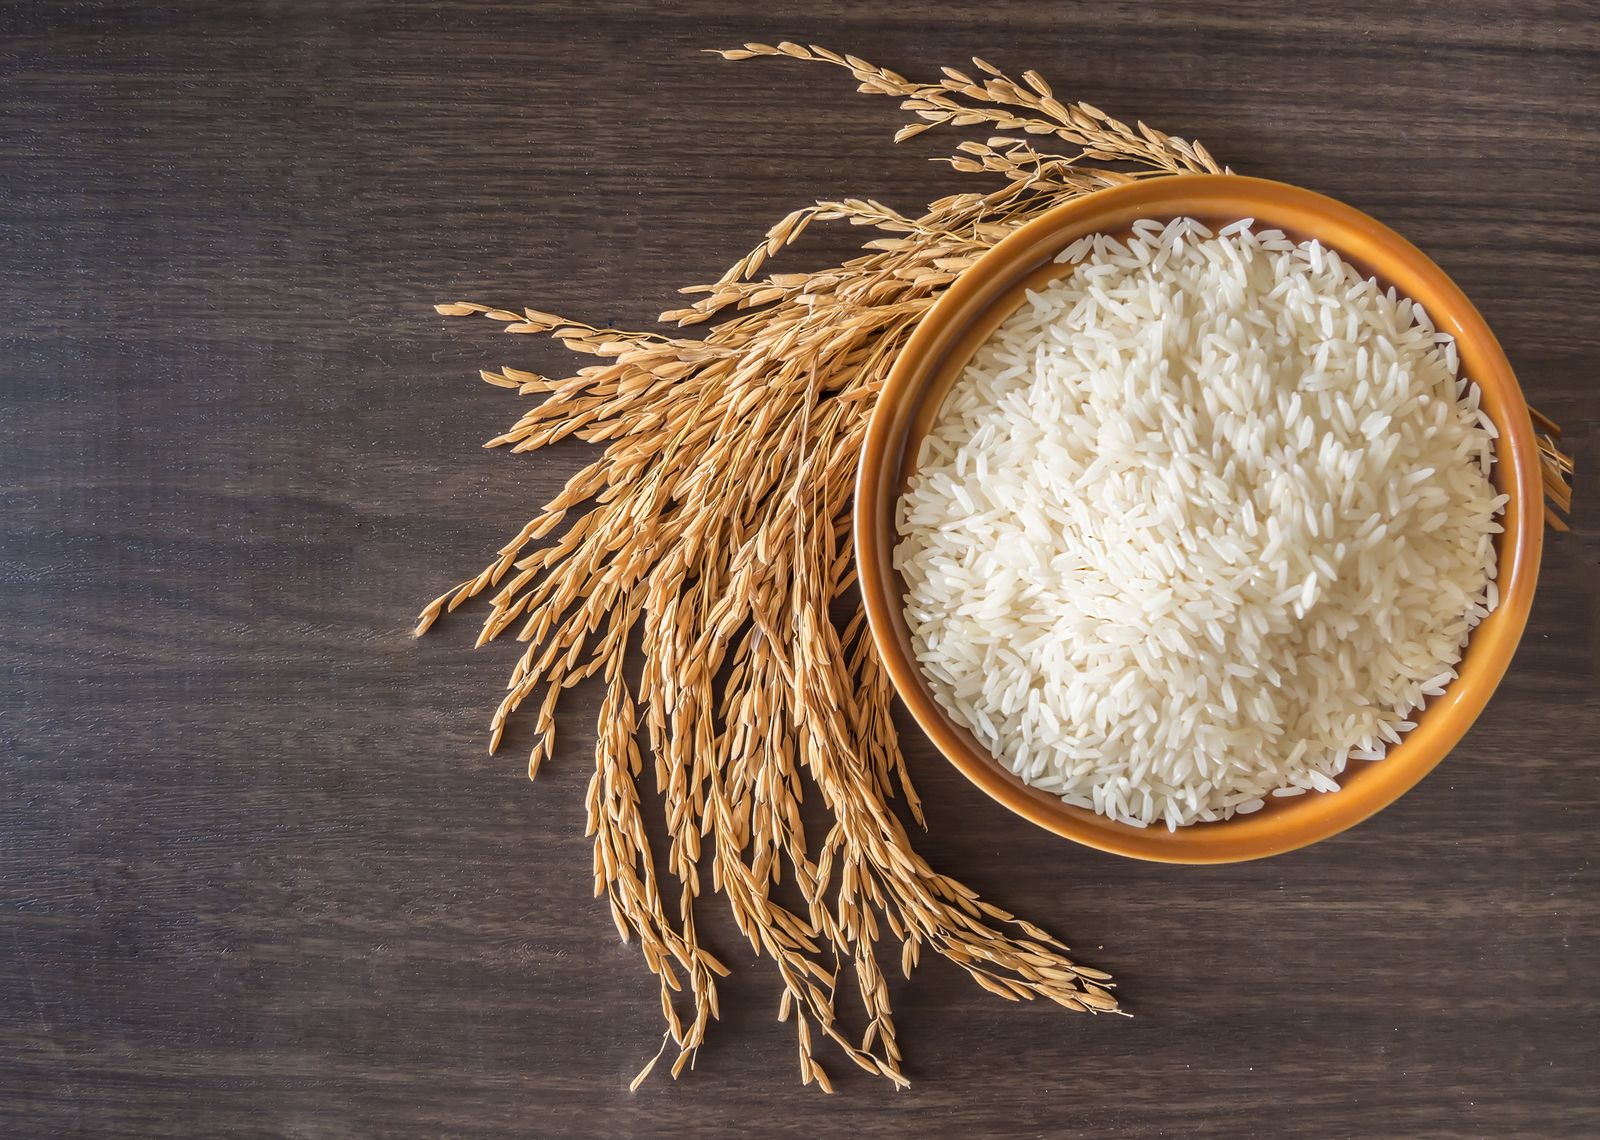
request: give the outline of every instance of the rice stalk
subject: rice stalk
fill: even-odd
[[[802,1081],[833,1089],[814,1052],[824,1041],[865,1072],[907,1084],[881,955],[909,978],[926,950],[956,963],[980,986],[1008,1000],[1045,999],[1071,1011],[1116,1012],[1108,974],[1076,963],[1061,942],[932,868],[914,849],[901,813],[923,820],[890,717],[893,690],[874,652],[856,593],[850,547],[850,503],[856,460],[872,407],[899,347],[960,270],[1021,224],[1066,200],[1131,179],[1223,170],[1203,146],[1114,119],[1087,103],[1062,103],[1036,72],[1014,80],[982,60],[927,84],[817,46],[748,44],[718,53],[730,60],[781,56],[848,69],[862,91],[895,97],[913,117],[897,141],[936,127],[979,128],[948,160],[957,170],[998,178],[995,189],[940,198],[914,218],[869,199],[822,201],[788,214],[716,281],[684,288],[689,301],[660,315],[666,325],[707,327],[702,336],[666,335],[597,327],[535,309],[503,309],[461,300],[436,307],[443,316],[481,315],[513,334],[542,334],[596,360],[559,379],[508,367],[481,373],[487,383],[540,399],[486,446],[533,452],[571,436],[605,448],[506,543],[484,569],[423,609],[416,633],[471,599],[489,595],[478,644],[509,634],[525,645],[489,726],[493,752],[513,714],[533,717],[530,777],[552,753],[560,694],[591,677],[605,687],[586,802],[596,884],[623,939],[636,941],[659,986],[666,1037],[634,1087],[673,1046],[672,1076],[684,1071],[719,1013],[717,980],[729,970],[700,936],[696,905],[706,887],[721,898],[753,953],[772,962],[783,988],[779,1016],[795,1025]],[[857,257],[809,273],[770,273],[766,263],[816,223],[841,221],[873,232]],[[801,820],[805,796],[819,797],[829,824],[818,835]],[[634,642],[645,651],[642,671],[630,677],[623,656]]]

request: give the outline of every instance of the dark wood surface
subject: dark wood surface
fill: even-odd
[[[723,4],[278,3],[15,3],[0,11],[0,1129],[7,1136],[384,1135],[1591,1136],[1600,1131],[1600,684],[1600,510],[1594,485],[1600,349],[1600,8],[1576,3],[1143,4],[813,2],[765,17]],[[574,451],[525,458],[478,450],[519,404],[473,378],[479,365],[554,363],[541,347],[431,313],[440,298],[535,304],[602,321],[648,322],[680,283],[712,277],[779,214],[817,195],[871,195],[908,209],[971,179],[929,164],[939,136],[891,148],[898,112],[828,69],[784,63],[721,64],[697,48],[781,37],[814,40],[917,74],[976,53],[1048,74],[1061,91],[1204,141],[1227,163],[1339,196],[1403,230],[1454,274],[1496,327],[1534,403],[1562,423],[1583,467],[1573,534],[1549,542],[1533,621],[1507,680],[1443,769],[1381,816],[1316,848],[1254,865],[1195,870],[1142,865],[1071,846],[1012,820],[908,736],[931,819],[926,854],[1003,904],[1045,923],[1119,978],[1132,1020],[1001,1004],[937,962],[895,990],[913,1087],[903,1094],[834,1065],[838,1096],[801,1089],[771,977],[718,925],[717,944],[738,971],[696,1073],[625,1090],[660,1038],[653,984],[591,896],[582,807],[594,696],[573,696],[563,750],[529,786],[515,754],[486,758],[483,731],[512,652],[471,652],[470,618],[416,644],[407,630],[420,603],[472,571],[581,460]],[[851,237],[823,234],[795,264],[842,253]]]

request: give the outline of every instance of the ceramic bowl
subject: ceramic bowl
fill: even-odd
[[[1067,838],[1105,851],[1154,861],[1197,864],[1251,860],[1307,846],[1358,823],[1399,798],[1442,760],[1481,712],[1511,660],[1532,605],[1542,541],[1542,486],[1535,440],[1523,395],[1500,345],[1465,295],[1436,264],[1394,231],[1347,205],[1295,186],[1230,175],[1196,175],[1148,180],[1096,193],[1060,206],[1018,229],[963,273],[929,312],[899,355],[873,414],[860,462],[855,511],[855,545],[860,581],[872,633],[895,686],[918,723],[944,755],[980,788],[1018,815]],[[1422,303],[1438,329],[1454,334],[1463,371],[1481,387],[1483,407],[1499,429],[1493,480],[1509,497],[1498,553],[1499,606],[1472,634],[1455,682],[1414,717],[1418,725],[1379,762],[1352,761],[1337,792],[1271,799],[1260,812],[1176,829],[1132,827],[1024,785],[938,705],[914,657],[902,608],[905,586],[892,564],[894,511],[926,432],[951,384],[979,345],[1020,305],[1025,290],[1067,270],[1052,259],[1080,236],[1097,232],[1124,233],[1136,219],[1165,219],[1193,216],[1214,226],[1251,217],[1259,228],[1280,228],[1297,240],[1315,238],[1387,286]]]

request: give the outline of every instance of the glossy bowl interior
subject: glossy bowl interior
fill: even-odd
[[[1018,814],[1058,834],[1102,850],[1163,863],[1219,863],[1261,858],[1308,845],[1352,826],[1394,801],[1445,757],[1483,708],[1510,662],[1531,608],[1542,542],[1542,485],[1527,406],[1505,355],[1481,316],[1442,270],[1398,234],[1357,210],[1299,187],[1231,175],[1158,178],[1108,190],[1063,205],[1019,229],[961,275],[923,320],[893,367],[869,427],[860,463],[855,512],[856,558],[872,633],[896,688],[915,718],[944,755],[985,792]],[[895,507],[912,470],[919,445],[949,388],[976,349],[1022,302],[1024,291],[1066,271],[1052,259],[1076,239],[1089,233],[1124,233],[1135,220],[1193,216],[1214,225],[1251,217],[1259,228],[1280,228],[1296,239],[1316,238],[1362,270],[1423,304],[1437,328],[1455,335],[1463,372],[1480,386],[1483,406],[1499,430],[1493,481],[1509,498],[1498,553],[1500,606],[1472,634],[1455,682],[1416,717],[1417,725],[1381,762],[1351,762],[1338,791],[1272,799],[1257,813],[1177,829],[1133,827],[1063,803],[1057,796],[1025,786],[937,704],[914,656],[903,612],[904,582],[892,565]]]

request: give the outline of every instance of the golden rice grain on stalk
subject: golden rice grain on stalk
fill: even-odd
[[[856,601],[850,551],[850,487],[872,404],[899,347],[953,277],[1016,226],[1061,202],[1131,178],[1219,170],[1208,154],[1141,125],[1134,131],[1086,104],[1062,104],[1034,71],[1017,83],[979,60],[982,83],[954,69],[928,84],[816,46],[749,44],[721,54],[730,60],[780,56],[846,67],[865,90],[895,96],[917,120],[902,137],[939,125],[981,126],[985,141],[962,142],[954,167],[1003,179],[995,192],[946,196],[915,219],[871,199],[826,200],[790,213],[715,282],[682,290],[700,299],[662,314],[664,322],[711,325],[700,339],[598,328],[534,309],[504,309],[459,301],[438,306],[443,315],[483,314],[509,331],[538,331],[600,361],[558,380],[506,368],[482,373],[488,384],[548,395],[490,445],[527,452],[572,436],[606,446],[481,572],[422,611],[418,632],[477,594],[493,589],[480,643],[514,628],[526,646],[490,728],[495,746],[509,717],[538,695],[531,773],[550,752],[558,695],[589,676],[606,684],[586,805],[598,885],[624,938],[636,938],[658,985],[677,1077],[717,1016],[717,977],[727,970],[699,941],[695,902],[709,884],[757,955],[773,960],[783,987],[781,1018],[793,1015],[803,1081],[833,1090],[812,1051],[814,1030],[864,1070],[906,1085],[877,943],[893,937],[907,978],[930,947],[1006,1000],[1042,996],[1069,1010],[1117,1010],[1104,972],[1075,966],[1061,944],[925,865],[893,804],[922,819],[889,714],[893,695]],[[759,274],[815,221],[842,221],[880,233],[857,257],[815,273]],[[805,830],[799,802],[818,793],[831,823],[820,837]],[[864,1027],[858,1034],[834,1008],[847,969]],[[1023,138],[988,138],[996,128],[1067,142],[1078,154],[1049,154]],[[642,673],[629,678],[621,661],[631,641],[646,652]],[[798,912],[773,898],[781,883],[797,889]],[[838,599],[855,607],[842,627],[828,617]],[[651,828],[667,837],[664,862],[651,856]],[[1105,171],[1095,161],[1131,164],[1131,170]],[[540,544],[571,515],[565,536]]]
[[[880,940],[898,942],[900,971],[909,978],[925,946],[967,970],[977,984],[1009,1000],[1042,997],[1072,1011],[1115,1011],[1106,973],[1076,966],[1061,943],[935,871],[915,852],[896,805],[922,819],[890,716],[893,695],[855,596],[849,520],[855,464],[872,406],[898,349],[953,277],[1017,226],[1066,200],[1138,177],[1219,171],[1208,152],[1141,124],[1132,129],[1088,104],[1063,104],[1035,71],[1018,83],[979,59],[977,78],[951,68],[929,85],[818,46],[749,44],[718,54],[732,60],[776,55],[848,69],[864,91],[894,96],[914,118],[897,139],[945,124],[983,128],[950,159],[958,170],[999,176],[996,190],[942,197],[916,218],[864,197],[819,202],[785,216],[717,281],[683,290],[699,300],[662,314],[663,322],[710,325],[698,339],[601,328],[533,309],[500,309],[460,300],[436,306],[443,316],[483,315],[513,333],[543,333],[598,361],[561,380],[508,368],[481,373],[488,383],[546,397],[489,444],[531,452],[570,436],[606,446],[484,569],[423,609],[416,632],[474,596],[493,590],[479,644],[512,629],[526,645],[491,725],[492,745],[526,702],[538,698],[530,775],[550,753],[560,692],[594,676],[604,687],[586,807],[596,880],[624,940],[635,938],[656,978],[676,1077],[692,1059],[718,1009],[716,979],[728,969],[700,943],[695,904],[707,885],[726,902],[739,933],[775,967],[783,987],[780,1020],[794,1019],[802,1081],[833,1089],[812,1051],[814,1030],[863,1070],[906,1085],[886,981],[875,957]],[[880,234],[844,264],[809,273],[759,274],[816,221],[845,221]],[[820,796],[829,826],[809,833],[799,811],[804,795]],[[637,639],[646,661],[637,677],[623,669],[625,649]],[[1061,155],[995,129],[1068,144]],[[860,1016],[840,1016],[835,1002],[850,992]],[[774,897],[783,885],[802,903],[792,911]],[[651,831],[666,838],[664,861],[651,854]],[[841,599],[851,607],[843,625],[829,618]]]

